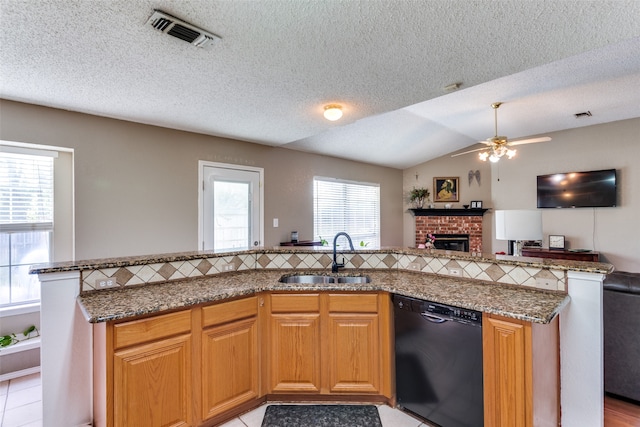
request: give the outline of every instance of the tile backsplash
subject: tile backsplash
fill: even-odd
[[[82,292],[100,290],[98,283],[107,279],[115,280],[118,286],[129,286],[162,282],[239,271],[269,269],[327,270],[331,268],[332,256],[330,252],[295,252],[287,251],[255,251],[228,255],[218,254],[193,259],[126,266],[119,266],[82,271]],[[344,261],[346,269],[394,269],[461,277],[501,283],[566,291],[566,270],[549,267],[532,266],[527,264],[491,262],[483,258],[473,259],[457,258],[432,254],[419,254],[383,251],[376,251],[338,254],[338,262]]]

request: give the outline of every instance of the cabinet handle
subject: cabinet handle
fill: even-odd
[[[259,298],[259,306],[262,307],[264,306],[264,298]]]

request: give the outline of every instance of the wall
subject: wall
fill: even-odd
[[[100,117],[4,100],[0,100],[0,139],[74,148],[75,185],[76,259],[98,258],[195,250],[197,246],[198,160],[203,160],[261,167],[265,169],[265,247],[276,245],[281,241],[289,241],[291,230],[297,230],[301,240],[313,238],[312,176],[328,176],[356,181],[379,182],[381,190],[381,245],[398,246],[402,244],[402,171],[307,153]],[[272,228],[272,218],[279,218],[279,228]]]
[[[591,249],[600,252],[601,260],[613,264],[617,270],[640,272],[640,227],[636,224],[640,203],[639,193],[640,183],[640,118],[551,133],[552,141],[520,148],[518,158],[493,165],[492,178],[492,201],[496,209],[536,208],[536,176],[550,173],[594,170],[615,168],[618,172],[618,207],[609,208],[543,209],[543,245],[548,245],[548,234],[565,235],[567,247]],[[505,243],[496,241],[494,248]]]
[[[640,165],[637,160],[640,156],[640,118],[549,133],[553,141],[519,147],[517,156],[511,160],[503,160],[495,164],[480,162],[475,155],[460,156],[454,159],[441,158],[404,171],[404,187],[406,192],[417,170],[428,171],[431,176],[442,173],[442,166],[451,164],[451,159],[465,161],[464,165],[451,165],[451,169],[456,175],[470,169],[490,167],[490,173],[481,168],[483,180],[482,185],[484,205],[495,209],[536,209],[536,176],[559,172],[582,171],[614,168],[618,170],[619,194],[619,207],[611,208],[543,209],[543,245],[547,247],[549,234],[565,235],[568,248],[584,248],[600,252],[602,261],[612,263],[617,270],[640,272],[640,228],[637,224],[637,214],[640,209]],[[486,226],[482,244],[486,252],[506,251],[506,242],[493,239],[493,230],[488,236]],[[405,214],[405,243],[413,241],[410,235],[407,239],[408,218]],[[484,223],[493,222],[493,216],[490,212],[485,216]]]
[[[483,201],[483,208],[491,208],[491,168],[486,162],[474,161],[478,157],[471,154],[453,158],[449,155],[438,158],[407,169],[403,171],[404,212],[403,219],[403,246],[415,247],[415,217],[407,210],[413,207],[408,200],[408,193],[414,187],[425,187],[430,189],[431,195],[430,199],[434,200],[433,177],[459,177],[459,196],[460,202],[451,204],[453,208],[463,208],[463,205],[468,204],[473,200]],[[490,217],[485,213],[482,223],[483,234],[482,245],[484,252],[490,253],[491,247],[491,241],[490,237],[493,233],[492,222],[486,218]],[[475,170],[480,171],[480,181],[475,178]],[[436,203],[435,207],[444,209],[444,203]],[[474,177],[469,179],[470,172],[474,172]]]

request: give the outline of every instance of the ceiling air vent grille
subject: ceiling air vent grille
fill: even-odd
[[[173,16],[159,10],[154,10],[154,12],[148,20],[146,25],[150,25],[155,29],[162,32],[187,42],[197,47],[206,48],[210,47],[215,41],[220,40],[220,37],[183,21]]]

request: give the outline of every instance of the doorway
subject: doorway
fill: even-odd
[[[199,205],[199,249],[204,250],[213,250],[217,252],[225,252],[248,249],[252,247],[262,246],[264,237],[263,224],[263,178],[264,172],[262,168],[201,161],[199,163],[200,186]]]

